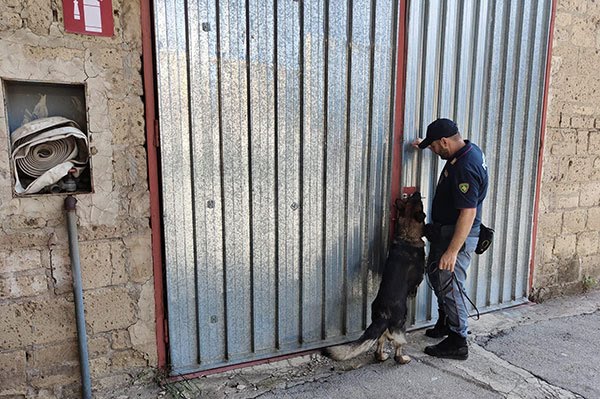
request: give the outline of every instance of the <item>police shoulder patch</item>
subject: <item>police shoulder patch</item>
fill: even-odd
[[[464,194],[466,194],[468,192],[470,185],[467,183],[460,183],[459,186],[458,185],[460,191]]]

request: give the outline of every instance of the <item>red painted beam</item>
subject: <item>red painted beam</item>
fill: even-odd
[[[162,369],[166,368],[167,362],[165,312],[164,301],[164,289],[162,255],[160,196],[158,155],[157,151],[158,129],[155,111],[156,107],[154,80],[152,15],[150,5],[150,0],[141,0],[142,55],[146,134],[148,165],[148,177],[150,196],[150,218],[152,238],[152,249],[155,303],[156,333],[158,367]]]
[[[540,144],[537,168],[536,187],[534,205],[533,225],[529,276],[529,292],[531,292],[533,285],[533,279],[535,267],[535,256],[537,236],[539,211],[539,206],[541,190],[543,161],[547,115],[548,109],[548,96],[551,71],[552,49],[557,0],[553,0],[552,5],[551,16],[549,29],[547,53],[547,61],[545,75],[544,92],[543,96],[542,115],[540,137]]]
[[[392,221],[390,225],[390,239],[393,237],[394,227],[393,219],[395,214],[394,209],[394,201],[401,196],[401,180],[403,137],[403,121],[405,101],[405,81],[406,59],[406,22],[407,4],[406,0],[400,0],[398,14],[397,62],[394,113],[394,128],[393,137],[392,160],[390,200],[390,217]]]

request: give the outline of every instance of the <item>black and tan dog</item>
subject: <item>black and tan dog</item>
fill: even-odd
[[[357,341],[348,344],[327,348],[326,354],[336,360],[346,360],[354,357],[368,350],[377,342],[377,348],[375,354],[376,360],[383,361],[387,359],[389,355],[385,351],[385,344],[387,340],[391,341],[395,349],[394,359],[401,364],[406,364],[411,360],[409,356],[402,354],[402,345],[406,344],[405,331],[405,325],[407,313],[407,300],[409,296],[415,296],[419,285],[423,278],[425,259],[423,235],[425,215],[423,211],[423,205],[420,193],[415,193],[411,197],[395,201],[397,214],[394,238],[385,266],[377,295],[371,306],[372,322]]]

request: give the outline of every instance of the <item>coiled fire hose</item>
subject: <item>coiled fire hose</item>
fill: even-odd
[[[19,194],[29,194],[36,193],[57,182],[74,169],[73,176],[77,177],[86,166],[89,158],[89,145],[87,136],[82,132],[74,121],[61,117],[49,117],[35,120],[25,124],[11,134],[12,154],[15,171],[15,191]]]

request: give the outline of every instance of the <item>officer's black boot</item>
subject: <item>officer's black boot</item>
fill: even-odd
[[[461,360],[466,360],[468,357],[468,346],[465,338],[454,332],[450,331],[447,338],[436,345],[426,347],[424,351],[427,355],[442,358]]]
[[[439,314],[438,319],[434,327],[426,330],[425,332],[426,336],[433,338],[441,338],[447,335],[450,331],[448,327],[446,315],[443,310],[439,310]]]

